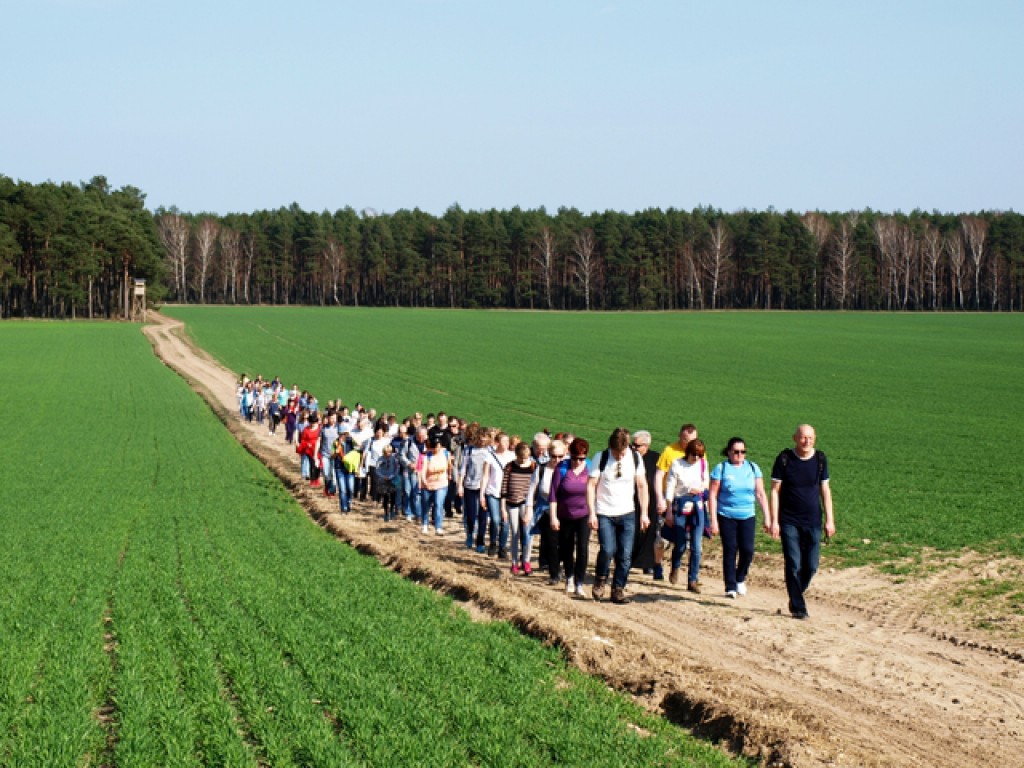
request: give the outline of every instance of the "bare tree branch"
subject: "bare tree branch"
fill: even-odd
[[[586,310],[591,310],[591,289],[596,268],[596,239],[593,230],[586,228],[574,238],[571,268],[572,274],[581,285],[584,293]]]

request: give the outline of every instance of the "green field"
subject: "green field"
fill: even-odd
[[[1024,444],[1024,317],[1017,315],[814,313],[720,313],[610,314],[451,311],[398,309],[173,307],[165,312],[186,321],[194,339],[234,370],[281,377],[314,392],[322,401],[338,398],[404,414],[442,410],[528,436],[542,427],[571,430],[601,444],[613,427],[648,428],[658,446],[674,439],[680,423],[694,421],[715,457],[730,435],[741,435],[765,473],[800,421],[817,426],[820,447],[830,456],[839,530],[831,551],[853,562],[886,561],[913,555],[925,546],[953,552],[963,547],[1022,555],[1024,548],[1018,513],[1019,469],[1005,451]]]
[[[237,443],[186,384],[156,360],[137,326],[75,323],[0,323],[0,368],[6,372],[1,446],[3,535],[0,554],[0,766],[33,766],[650,765],[727,765],[726,757],[566,666],[561,657],[502,623],[475,624],[448,599],[400,578],[313,525],[276,479]]]

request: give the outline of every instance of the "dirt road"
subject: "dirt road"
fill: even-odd
[[[986,622],[995,629],[973,630],[950,607],[954,591],[980,577],[998,573],[1020,577],[1022,563],[964,554],[956,564],[937,569],[932,576],[903,583],[868,569],[831,570],[826,559],[809,596],[811,621],[794,621],[786,614],[781,562],[758,554],[745,598],[730,601],[721,595],[717,544],[706,547],[705,594],[695,595],[634,572],[629,590],[634,602],[626,606],[571,599],[541,576],[513,578],[499,563],[462,547],[462,536],[421,536],[417,527],[403,522],[384,524],[371,506],[342,517],[335,503],[306,488],[299,479],[297,456],[281,437],[237,419],[235,375],[186,342],[180,324],[152,312],[155,323],[144,328],[158,355],[192,384],[240,441],[280,477],[319,524],[401,574],[451,594],[477,617],[509,620],[530,634],[561,647],[572,662],[676,722],[735,751],[760,758],[766,765],[811,766],[1023,766],[1024,754],[1024,624],[1020,615],[979,604],[970,609],[995,611]]]

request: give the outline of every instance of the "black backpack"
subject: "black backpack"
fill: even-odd
[[[610,449],[607,449],[602,452],[602,457],[599,463],[599,474],[604,472],[610,452]],[[637,451],[631,447],[629,449],[633,455],[635,463],[635,468],[637,473],[641,472],[642,465],[642,461]]]

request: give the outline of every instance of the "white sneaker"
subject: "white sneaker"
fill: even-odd
[[[422,528],[422,534],[426,535],[427,534],[429,533],[429,529],[428,525],[423,525]]]
[[[737,591],[733,590],[727,590],[725,593],[725,597],[732,599],[736,599],[737,597]]]
[[[575,588],[575,596],[581,598],[585,598],[584,585],[582,584],[577,584]]]
[[[566,594],[571,595],[575,592],[574,578],[570,576],[567,580],[566,585]]]
[[[736,591],[740,596],[747,595],[747,588],[745,582],[738,582]]]

